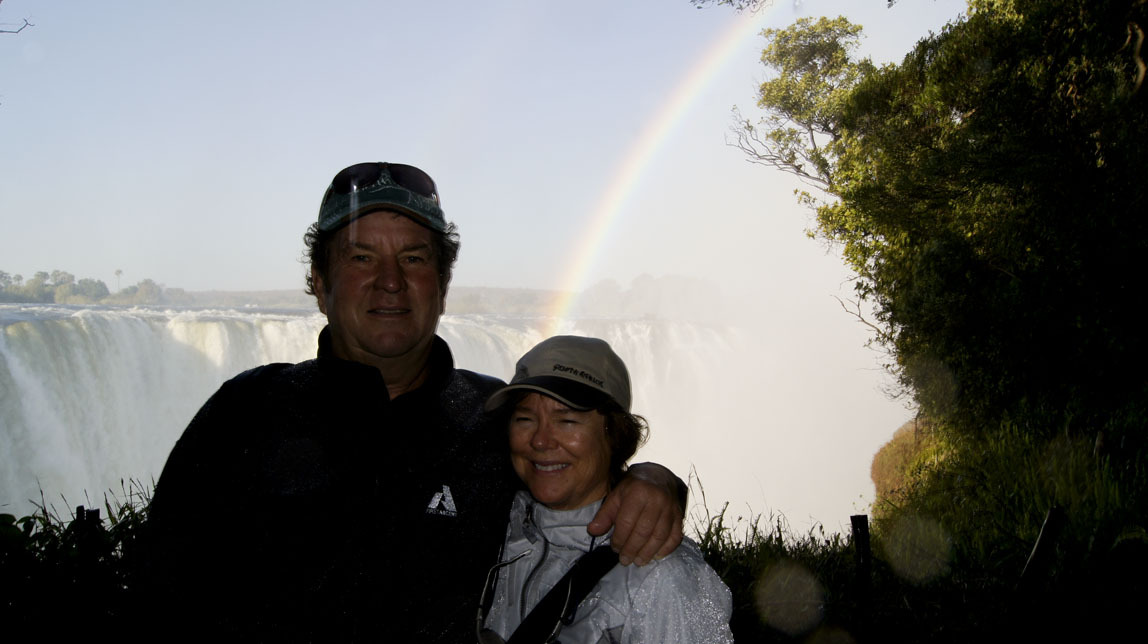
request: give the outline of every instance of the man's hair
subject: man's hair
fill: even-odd
[[[304,236],[305,254],[312,270],[307,271],[305,279],[305,292],[318,298],[313,273],[317,273],[329,289],[331,285],[328,276],[331,248],[334,238],[340,229],[321,231],[317,222],[310,226]],[[440,294],[445,298],[452,277],[453,265],[457,259],[460,247],[460,241],[456,225],[448,222],[443,232],[439,232],[428,228],[432,234],[433,244],[433,252],[439,277]]]

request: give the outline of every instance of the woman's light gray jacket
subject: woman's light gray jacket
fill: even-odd
[[[729,625],[732,604],[729,590],[703,559],[696,543],[686,539],[670,556],[641,567],[618,565],[605,575],[578,608],[572,623],[562,628],[559,638],[564,644],[585,643],[728,643],[733,641]],[[609,537],[593,539],[585,529],[602,502],[571,511],[554,511],[534,501],[528,492],[520,491],[514,499],[501,562],[522,557],[499,570],[493,603],[485,625],[507,639],[533,607],[558,582],[580,556],[592,548],[609,542]]]

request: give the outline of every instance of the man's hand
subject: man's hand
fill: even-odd
[[[626,476],[606,497],[600,509],[587,528],[591,535],[603,535],[613,524],[612,548],[620,554],[619,560],[624,566],[633,563],[644,566],[653,558],[661,558],[670,554],[681,543],[685,501],[682,481],[666,468],[651,462],[629,466]]]

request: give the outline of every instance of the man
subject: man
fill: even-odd
[[[477,599],[486,570],[496,556],[517,479],[509,467],[505,433],[486,424],[481,406],[501,381],[455,368],[447,344],[435,335],[459,245],[454,226],[445,221],[433,180],[417,168],[401,164],[367,163],[348,167],[335,177],[322,202],[318,219],[305,236],[312,264],[307,286],[329,321],[319,338],[318,358],[297,364],[273,364],[253,369],[224,384],[197,414],[173,450],[158,483],[150,511],[147,586],[157,617],[179,619],[181,637],[227,635],[269,640],[459,641],[473,638]],[[643,562],[672,550],[681,538],[681,511],[675,497],[681,482],[656,465],[622,481],[590,528],[603,533],[615,522],[614,541],[625,561]]]

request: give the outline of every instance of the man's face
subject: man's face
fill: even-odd
[[[438,321],[444,309],[438,274],[438,260],[434,253],[433,232],[406,217],[390,211],[379,211],[358,218],[337,232],[333,239],[326,281],[313,272],[321,311],[327,315],[335,356],[379,367],[386,375],[389,369],[421,369],[428,355]]]

